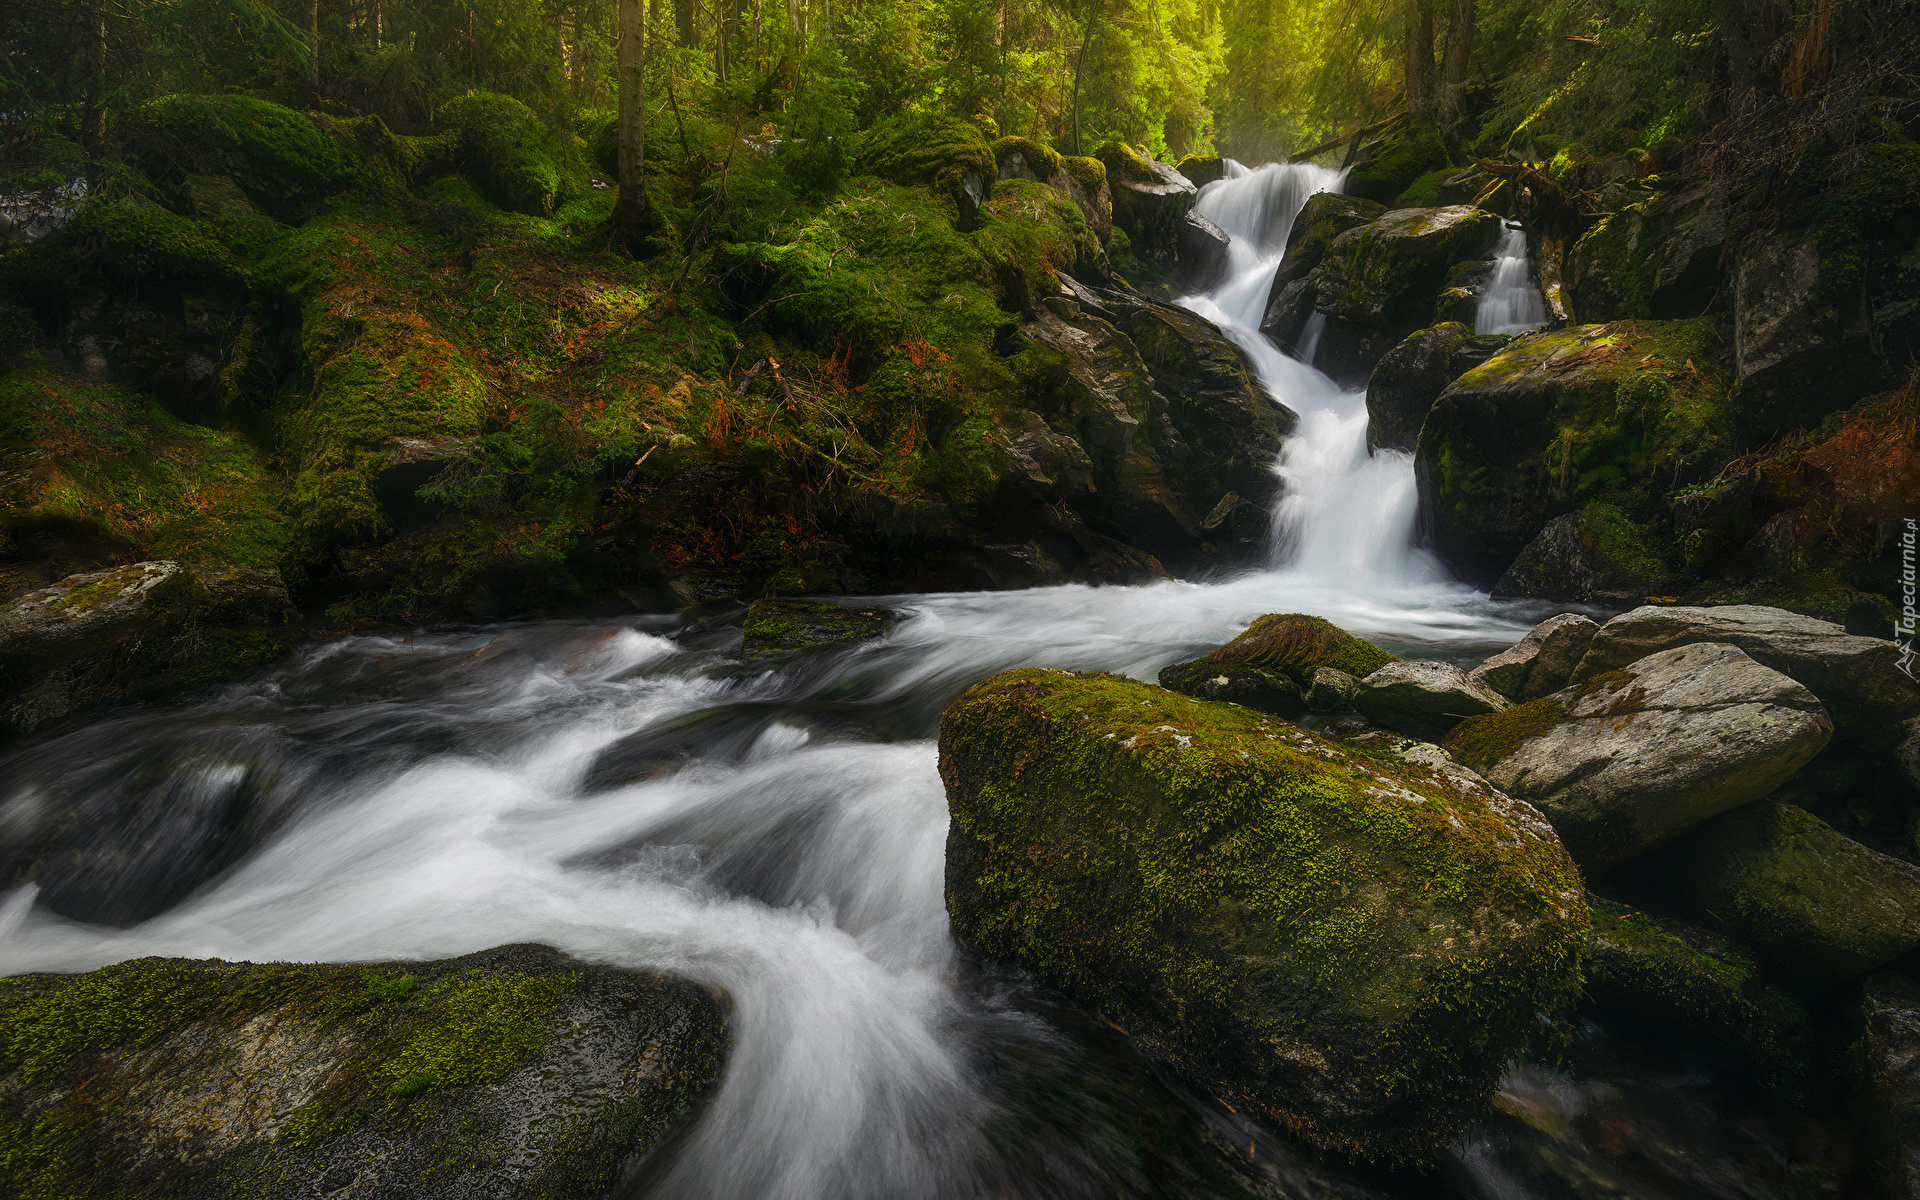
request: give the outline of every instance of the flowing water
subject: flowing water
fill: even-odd
[[[677,1198],[1302,1197],[1544,1197],[1560,1193],[1530,1183],[1529,1124],[1477,1132],[1442,1174],[1392,1177],[1327,1165],[1147,1066],[1115,1031],[1017,974],[972,963],[949,938],[942,897],[946,811],[932,739],[940,710],[976,679],[1019,664],[1110,670],[1142,677],[1224,641],[1263,611],[1311,611],[1405,654],[1475,658],[1512,641],[1540,614],[1516,612],[1452,582],[1410,542],[1415,502],[1406,455],[1366,455],[1364,400],[1276,350],[1254,330],[1289,224],[1306,196],[1339,180],[1316,167],[1240,168],[1201,195],[1200,209],[1233,235],[1233,274],[1216,291],[1186,300],[1248,350],[1263,386],[1301,416],[1282,463],[1273,565],[1231,580],[885,598],[900,616],[888,637],[756,674],[737,666],[738,618],[691,624],[672,617],[525,624],[315,644],[255,680],[193,703],[132,708],[19,748],[0,764],[0,878],[36,860],[37,881],[0,900],[0,972],[85,970],[140,955],[336,961],[451,956],[514,941],[539,941],[592,960],[674,971],[724,987],[734,999],[734,1049],[712,1106],[626,1193]],[[1531,1067],[1516,1086],[1570,1131],[1599,1104],[1571,1077]],[[1766,1195],[1766,1191],[1697,1188],[1672,1195]]]
[[[1509,224],[1496,247],[1493,274],[1476,312],[1475,334],[1516,334],[1538,329],[1547,323],[1545,302],[1534,276],[1529,260],[1525,232],[1516,224]]]

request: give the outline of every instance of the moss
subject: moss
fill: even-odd
[[[1225,159],[1217,155],[1187,155],[1176,164],[1176,169],[1199,188],[1224,177],[1226,169]]]
[[[997,138],[990,146],[997,162],[1004,166],[1008,159],[1017,153],[1023,158],[1028,168],[1040,181],[1045,182],[1062,168],[1062,157],[1054,150],[1028,138],[1013,136]]]
[[[1158,179],[1147,159],[1140,150],[1130,145],[1117,135],[1111,135],[1095,147],[1091,156],[1103,165],[1108,180],[1118,180],[1122,182],[1151,183]]]
[[[343,123],[326,132],[305,114],[267,101],[239,95],[178,95],[158,98],[133,110],[116,123],[115,134],[144,165],[149,174],[163,178],[189,173],[227,176],[254,198],[283,212],[344,190],[358,179],[360,167],[353,128]]]
[[[1106,165],[1098,159],[1090,156],[1063,156],[1061,161],[1066,170],[1085,192],[1089,198],[1097,200],[1101,192],[1108,188],[1108,177]]]
[[[909,113],[886,120],[861,135],[855,166],[856,173],[876,176],[901,185],[927,185],[949,194],[958,190],[966,173],[973,172],[990,183],[998,174],[994,150],[974,124],[958,118],[930,113]]]
[[[793,654],[801,651],[882,637],[892,625],[892,615],[888,610],[868,607],[849,608],[817,602],[791,599],[756,600],[749,608],[743,626],[742,654],[750,661]]]
[[[546,128],[528,107],[513,97],[476,90],[444,104],[439,115],[461,135],[461,160],[474,178],[503,208],[533,216],[548,216],[582,190],[577,152],[569,136]]]
[[[948,907],[956,935],[990,956],[1011,958],[1118,1019],[1158,1054],[1250,1101],[1318,1143],[1372,1154],[1428,1148],[1487,1095],[1500,1068],[1577,989],[1577,947],[1585,932],[1577,872],[1552,837],[1519,834],[1504,816],[1420,768],[1362,759],[1284,723],[1236,706],[1207,703],[1116,677],[1018,669],[977,685],[942,717],[941,770],[949,794]],[[1498,935],[1479,932],[1478,921],[1497,912]],[[1321,1088],[1337,1086],[1341,1099],[1329,1105]]]
[[[580,982],[578,975],[538,976],[509,975],[445,981],[422,995],[420,1004],[433,1006],[426,1023],[395,1055],[370,1074],[385,1081],[389,1096],[401,1099],[431,1090],[497,1081],[525,1063],[546,1039],[547,1019],[558,1000]],[[370,982],[365,994],[378,999],[409,998],[414,988],[401,980]]]
[[[1353,167],[1347,177],[1344,190],[1348,195],[1390,204],[1425,174],[1448,167],[1450,160],[1445,144],[1436,126],[1426,119],[1415,117],[1402,122],[1385,134],[1370,160]]]
[[[1422,174],[1404,189],[1395,202],[1395,206],[1401,208],[1424,207],[1435,207],[1441,204],[1441,187],[1445,180],[1457,173],[1457,168],[1448,165]]]
[[[1565,702],[1554,696],[1547,696],[1498,712],[1471,717],[1458,725],[1445,741],[1444,748],[1465,764],[1478,768],[1496,762],[1514,752],[1524,741],[1544,734],[1566,721],[1567,713]]]
[[[1324,619],[1304,614],[1268,614],[1256,619],[1245,631],[1211,653],[1210,658],[1221,663],[1243,662],[1286,675],[1303,691],[1310,685],[1313,672],[1321,666],[1333,667],[1359,680],[1399,658],[1349,634]]]

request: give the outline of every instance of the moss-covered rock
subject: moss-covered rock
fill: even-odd
[[[1491,585],[1551,519],[1596,501],[1613,504],[1633,522],[1650,523],[1663,517],[1668,490],[1708,474],[1732,456],[1735,437],[1725,383],[1713,370],[1714,327],[1703,322],[1619,322],[1524,335],[1450,385],[1434,403],[1422,428],[1416,451],[1416,477],[1435,547],[1461,577]]]
[[[952,817],[947,852],[947,903],[955,934],[984,954],[1012,960],[1113,1014],[1147,1050],[1323,1145],[1369,1154],[1421,1154],[1486,1101],[1500,1069],[1577,990],[1577,951],[1587,925],[1577,872],[1532,809],[1419,768],[1350,752],[1285,723],[1241,708],[1198,701],[1118,677],[1018,669],[977,685],[944,714],[939,749]]]
[[[465,1194],[598,1197],[685,1118],[717,1075],[727,1048],[725,1005],[702,987],[649,972],[592,966],[537,946],[512,946],[440,962],[319,965],[142,959],[78,976],[28,975],[0,982],[0,1186],[13,1195],[50,1197],[163,1195],[320,1197],[352,1184],[367,1195]]]
[[[1318,669],[1331,666],[1356,680],[1398,659],[1368,642],[1355,637],[1322,618],[1301,614],[1268,614],[1256,619],[1246,630],[1205,657],[1162,669],[1158,678],[1162,687],[1207,699],[1229,701],[1259,710],[1289,715],[1298,713]]]
[[[743,626],[742,656],[750,662],[790,656],[805,651],[883,637],[892,625],[893,615],[889,610],[870,607],[847,607],[805,600],[780,598],[755,601],[748,609]]]
[[[1653,595],[1671,591],[1673,569],[1658,556],[1659,541],[1614,505],[1594,501],[1577,512],[1554,518],[1519,554],[1490,590],[1495,599],[1521,598],[1592,604],[1615,609],[1636,605]]]
[[[1765,798],[1708,822],[1675,847],[1661,865],[1664,876],[1700,911],[1726,928],[1785,981],[1809,987],[1825,987],[1863,975],[1890,963],[1920,944],[1920,868],[1853,842],[1799,807]]]
[[[505,209],[533,216],[549,216],[583,189],[578,151],[567,134],[547,128],[527,106],[513,97],[478,90],[446,102],[439,115],[460,134],[460,161],[479,186]]]
[[[1402,121],[1365,148],[1366,158],[1349,170],[1343,189],[1349,195],[1389,205],[1424,175],[1449,166],[1449,153],[1438,128],[1426,118],[1411,117]]]
[[[1698,926],[1624,906],[1588,893],[1593,925],[1583,955],[1586,995],[1604,1020],[1638,1031],[1692,1055],[1702,1053],[1727,1061],[1746,1079],[1781,1101],[1799,1098],[1807,1085],[1813,1039],[1812,1021],[1801,1003],[1765,979],[1756,963],[1734,943]]]
[[[1115,222],[1126,231],[1134,255],[1154,270],[1170,269],[1176,260],[1179,226],[1198,193],[1196,186],[1172,166],[1153,159],[1151,155],[1114,136],[1096,148],[1093,155],[1105,166]]]
[[[324,126],[304,113],[268,101],[240,95],[174,95],[147,102],[120,119],[114,132],[152,178],[174,185],[191,173],[229,178],[258,203],[284,218],[303,218],[317,201],[345,189],[361,178],[361,158],[355,126],[341,121]]]
[[[1309,197],[1289,229],[1285,253],[1272,282],[1261,322],[1261,331],[1285,346],[1296,346],[1314,308],[1316,293],[1308,279],[1336,238],[1347,230],[1371,223],[1387,211],[1380,203],[1353,196],[1322,192]]]
[[[1492,783],[1545,812],[1576,859],[1590,871],[1605,871],[1714,816],[1769,794],[1814,757],[1832,737],[1833,725],[1813,694],[1794,680],[1755,661],[1732,645],[1705,643],[1653,654],[1622,668],[1517,707],[1466,721],[1447,739],[1446,748]]]
[[[1637,318],[1674,319],[1697,317],[1704,313],[1721,283],[1721,254],[1728,230],[1728,204],[1723,192],[1705,186],[1684,192],[1666,193],[1608,214],[1576,242],[1568,254],[1565,275],[1577,319],[1590,322]]]
[[[993,148],[974,124],[956,117],[932,113],[910,113],[886,120],[861,135],[854,170],[899,184],[928,186],[952,199],[958,225],[965,230],[974,226],[981,204],[987,199],[1000,172]]]
[[[1475,337],[1467,324],[1449,321],[1413,333],[1386,353],[1374,367],[1367,382],[1368,442],[1369,450],[1390,449],[1412,453],[1428,409],[1443,390],[1459,376],[1496,354],[1508,340],[1498,336]]]

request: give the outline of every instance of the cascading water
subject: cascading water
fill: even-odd
[[[1397,1193],[1322,1165],[1238,1115],[1156,1076],[1111,1030],[956,952],[942,905],[946,809],[932,740],[940,711],[971,682],[1016,664],[1110,670],[1142,677],[1227,639],[1263,611],[1311,611],[1404,653],[1476,655],[1516,639],[1526,624],[1438,574],[1407,544],[1414,500],[1406,455],[1365,453],[1365,401],[1276,350],[1256,329],[1288,226],[1308,195],[1339,180],[1318,167],[1232,167],[1200,200],[1202,211],[1231,234],[1232,273],[1214,293],[1186,300],[1248,350],[1263,386],[1302,417],[1281,465],[1278,568],[1222,582],[891,598],[901,618],[888,638],[812,658],[808,666],[741,676],[731,655],[738,626],[683,625],[671,618],[545,623],[399,639],[362,637],[309,648],[262,678],[193,704],[129,709],[0,759],[0,871],[39,854],[39,881],[0,899],[0,972],[84,970],[142,955],[333,961],[453,956],[513,941],[538,941],[595,961],[667,969],[726,988],[734,1000],[733,1047],[719,1092],[691,1131],[631,1194],[691,1200],[1163,1196],[1378,1197]],[[1510,1157],[1463,1155],[1461,1196],[1521,1196]],[[670,750],[677,770],[638,769]]]
[[[1299,426],[1286,442],[1279,467],[1283,491],[1274,514],[1273,566],[1304,578],[1359,580],[1392,586],[1431,585],[1446,577],[1433,558],[1411,544],[1418,502],[1410,456],[1393,450],[1370,454],[1365,440],[1368,421],[1364,391],[1345,391],[1308,363],[1289,357],[1258,330],[1294,218],[1314,192],[1338,190],[1343,176],[1339,171],[1307,164],[1271,164],[1251,171],[1229,160],[1227,174],[1200,193],[1195,209],[1231,235],[1227,278],[1211,293],[1184,298],[1180,303],[1210,320],[1247,352],[1259,382],[1274,399],[1299,415]]]
[[[1545,302],[1531,268],[1524,230],[1516,224],[1508,224],[1496,248],[1493,273],[1475,314],[1475,334],[1517,334],[1540,328],[1547,323]]]

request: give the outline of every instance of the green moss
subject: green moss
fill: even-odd
[[[1458,169],[1449,165],[1422,174],[1406,187],[1395,202],[1396,207],[1405,208],[1438,206],[1442,203],[1440,189],[1445,180],[1457,173]]]
[[[781,598],[755,601],[749,608],[743,626],[742,655],[750,660],[788,655],[805,650],[882,637],[892,624],[892,614],[884,609],[866,607],[851,608],[810,601]]]
[[[474,178],[504,209],[533,216],[549,216],[584,189],[579,174],[579,154],[569,135],[548,129],[530,109],[513,97],[476,90],[444,104],[439,115],[461,135],[461,161]]]
[[[1030,169],[1043,183],[1062,168],[1062,158],[1056,151],[1028,138],[1013,136],[997,138],[991,145],[996,161],[1003,166],[1013,154],[1021,155]]]
[[[1565,721],[1567,714],[1565,702],[1554,696],[1547,696],[1498,712],[1471,717],[1457,726],[1444,742],[1444,748],[1468,766],[1480,767],[1493,763],[1514,752],[1524,741],[1545,734]]]
[[[1090,156],[1063,156],[1061,161],[1068,172],[1091,199],[1097,200],[1101,192],[1108,187],[1108,177],[1106,165],[1098,159]]]
[[[1391,203],[1425,174],[1448,167],[1450,161],[1445,144],[1436,126],[1426,119],[1416,117],[1405,120],[1388,132],[1370,160],[1354,167],[1348,174],[1344,188],[1346,194],[1383,203]]]
[[[1118,1018],[1165,1057],[1255,1099],[1270,1115],[1322,1144],[1377,1154],[1427,1145],[1485,1094],[1508,1054],[1540,1031],[1539,1013],[1556,1011],[1577,988],[1577,946],[1585,931],[1577,873],[1552,838],[1517,837],[1504,817],[1420,768],[1354,757],[1294,727],[1240,707],[1198,701],[1117,677],[1022,669],[998,675],[971,690],[943,716],[940,765],[949,795],[948,906],[956,934],[988,955],[1011,958]],[[1298,1055],[1341,1076],[1340,1114],[1323,1109],[1317,1086],[1286,1065]],[[1485,912],[1501,913],[1498,937],[1468,932]]]
[[[910,113],[888,119],[861,135],[854,169],[857,173],[876,176],[901,185],[927,185],[949,194],[959,189],[964,175],[972,171],[989,183],[998,175],[995,152],[975,125],[962,119],[934,113]]]
[[[1358,679],[1400,659],[1369,643],[1349,634],[1324,619],[1304,614],[1269,614],[1258,618],[1243,632],[1210,654],[1212,660],[1224,663],[1243,662],[1286,675],[1303,691],[1309,686],[1314,671],[1323,666],[1336,668]]]
[[[1091,156],[1103,164],[1107,179],[1125,182],[1154,182],[1158,179],[1141,150],[1130,145],[1117,135],[1111,135],[1096,146]]]
[[[344,122],[325,132],[304,113],[262,100],[240,95],[174,95],[150,101],[120,119],[114,132],[155,176],[165,177],[175,171],[226,176],[258,200],[279,208],[310,203],[345,188],[358,179],[360,166],[354,127]]]
[[[420,1004],[432,1006],[427,1022],[394,1057],[372,1072],[372,1077],[385,1080],[388,1095],[401,1099],[436,1089],[497,1081],[526,1062],[546,1039],[547,1017],[562,996],[578,983],[578,975],[515,976],[444,981],[421,996]],[[388,986],[368,989],[368,995],[381,999],[409,996],[413,987]]]

